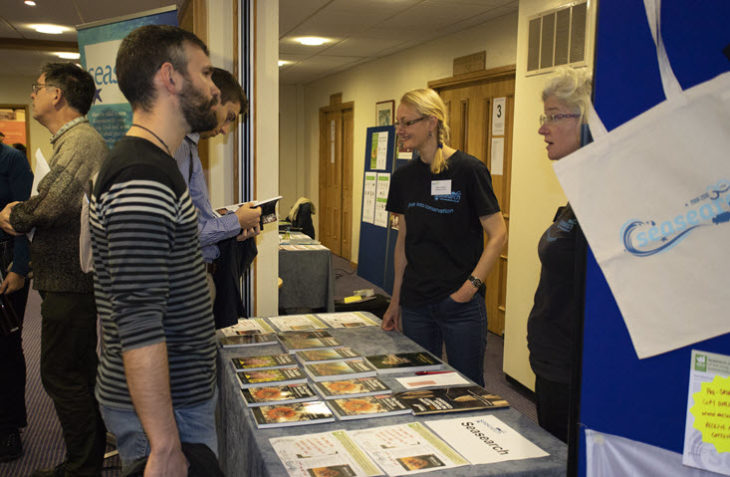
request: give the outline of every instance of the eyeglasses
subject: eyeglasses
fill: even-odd
[[[32,85],[32,92],[36,95],[41,88],[50,87],[54,87],[58,88],[58,86],[52,84],[34,83]]]
[[[418,122],[428,118],[428,116],[421,116],[419,118],[407,121],[403,121],[401,122],[397,121],[393,124],[396,128],[401,127],[408,127]]]
[[[541,114],[539,118],[540,125],[542,126],[546,124],[554,123],[560,120],[568,118],[577,118],[581,116],[580,114],[576,113],[567,114],[563,113],[559,113],[557,114],[549,114],[547,115]]]

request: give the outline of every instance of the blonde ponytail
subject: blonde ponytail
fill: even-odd
[[[448,144],[450,137],[450,130],[448,126],[448,111],[443,101],[435,90],[428,88],[422,89],[415,89],[404,94],[400,102],[411,106],[415,109],[423,116],[432,116],[436,118],[438,122],[437,131],[437,138],[438,146],[430,167],[432,173],[438,174],[447,168],[447,163],[443,153],[443,146]]]

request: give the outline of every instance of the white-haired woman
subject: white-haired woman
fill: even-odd
[[[476,383],[484,385],[483,368],[487,328],[484,281],[499,256],[506,240],[506,227],[491,185],[491,177],[484,163],[474,157],[450,147],[447,110],[439,95],[431,89],[418,89],[406,93],[401,99],[397,111],[397,132],[404,146],[418,152],[419,156],[393,173],[386,209],[398,216],[399,232],[394,255],[394,283],[392,299],[383,319],[383,329],[402,328],[404,334],[439,358],[445,345],[449,364]],[[485,231],[488,239],[485,247],[483,242]]]
[[[551,224],[538,243],[538,253],[542,267],[533,307],[528,319],[527,336],[531,366],[536,376],[535,388],[537,400],[538,421],[540,426],[567,443],[570,409],[570,385],[573,368],[573,347],[578,334],[581,311],[575,297],[576,275],[576,243],[579,233],[579,225],[569,203],[558,209]],[[540,127],[538,131],[544,138],[549,159],[557,161],[581,147],[581,128],[585,121],[585,112],[590,100],[591,85],[590,78],[582,71],[566,68],[560,70],[548,82],[542,93],[544,113],[540,118]]]

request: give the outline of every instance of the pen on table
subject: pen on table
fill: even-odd
[[[440,374],[449,373],[452,371],[419,371],[421,372],[416,372],[415,374],[420,376],[421,375],[427,375]]]

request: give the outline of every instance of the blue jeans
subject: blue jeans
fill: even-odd
[[[436,303],[412,308],[401,306],[401,319],[404,334],[437,357],[441,358],[443,342],[444,343],[449,364],[477,384],[484,387],[484,359],[486,347],[487,317],[484,297],[477,292],[471,301],[464,303],[459,303],[447,297]]]
[[[136,412],[132,410],[116,408],[100,405],[100,409],[107,428],[116,438],[118,451],[124,468],[139,459],[149,455],[150,451],[150,445]],[[212,399],[203,403],[189,407],[173,409],[181,442],[201,443],[206,445],[218,456],[217,434],[215,420],[215,412],[218,394],[217,389]]]

